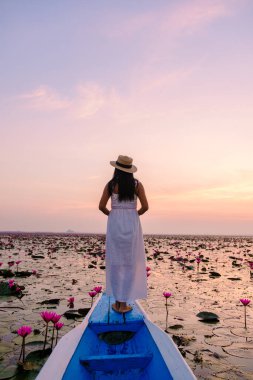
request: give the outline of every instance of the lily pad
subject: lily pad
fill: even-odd
[[[66,311],[63,315],[66,319],[72,319],[79,318],[83,318],[83,314],[82,316],[78,311],[74,310],[68,310],[70,311]]]
[[[200,321],[207,322],[218,322],[219,320],[219,318],[217,314],[211,312],[203,311],[204,312],[199,312],[196,316],[202,320]]]
[[[16,291],[16,288],[17,284],[16,284],[12,287],[10,289],[8,282],[1,282],[0,285],[0,296],[11,296],[19,294],[20,293]]]
[[[78,308],[78,313],[83,316],[86,316],[90,310],[90,308],[80,308],[79,310]]]
[[[6,353],[13,351],[13,345],[7,342],[1,341],[0,348],[0,354],[1,356]]]
[[[18,277],[23,277],[21,278],[30,277],[32,274],[32,272],[28,271],[18,271],[20,272],[15,272],[15,276]]]
[[[56,298],[55,299],[51,299],[45,300],[39,303],[43,305],[46,304],[52,304],[54,305],[59,304],[60,300],[61,299]]]
[[[183,325],[179,324],[175,324],[177,325],[172,325],[168,327],[171,329],[177,330],[183,328]]]
[[[220,273],[213,271],[212,270],[209,274],[209,277],[212,278],[220,277],[222,275]]]
[[[39,344],[44,341],[44,338],[39,334],[36,335],[32,334],[30,335],[29,335],[25,338],[25,342],[26,346],[28,344],[30,345]],[[19,336],[16,336],[13,340],[14,343],[19,345],[23,344],[22,343],[23,338]]]
[[[0,380],[6,380],[12,378],[17,372],[17,365],[10,365],[6,367],[2,369],[1,367],[0,369]]]

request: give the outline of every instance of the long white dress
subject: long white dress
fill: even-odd
[[[139,216],[137,210],[137,197],[132,201],[124,201],[120,202],[118,198],[118,194],[113,193],[111,197],[111,211],[108,217],[106,240],[106,292],[109,296],[113,296],[117,300],[123,302],[130,302],[138,299],[147,297],[147,287],[146,260],[143,237],[142,229]]]

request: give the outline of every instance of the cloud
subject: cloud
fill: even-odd
[[[168,2],[166,6],[162,7],[155,11],[145,11],[136,15],[124,16],[124,20],[122,23],[122,17],[117,17],[121,20],[120,24],[116,22],[111,25],[107,32],[110,37],[118,38],[127,37],[127,38],[135,36],[141,32],[145,32],[147,35],[168,32],[170,32],[165,35],[174,38],[176,34],[187,31],[188,32],[194,32],[204,27],[221,18],[231,16],[239,6],[243,6],[246,1],[234,0],[184,0],[176,1],[175,7]]]
[[[219,200],[224,200],[228,199],[235,200],[253,200],[253,180],[246,180],[239,183],[236,181],[232,181],[229,183],[221,183],[205,184],[193,184],[191,185],[187,184],[166,189],[158,194],[150,197],[155,201],[172,200],[185,200],[189,201],[194,200],[198,201]]]
[[[26,93],[19,96],[19,98],[24,100],[26,107],[39,110],[60,110],[69,108],[71,106],[71,102],[67,99],[63,97],[53,89],[46,85],[42,85],[37,88],[29,93]]]
[[[107,95],[105,89],[97,84],[93,83],[86,84],[82,84],[77,87],[77,96],[73,108],[75,113],[78,118],[87,118],[94,115],[102,108],[106,105],[107,101]]]
[[[230,15],[232,10],[233,0],[229,2],[225,1],[217,0],[219,1],[211,0],[194,0],[185,2],[174,9],[174,11],[165,13],[162,17],[162,21],[160,25],[161,30],[166,30],[170,31],[179,32],[184,31],[193,32],[205,26],[222,17]]]
[[[47,112],[60,110],[61,111],[65,110],[71,116],[78,119],[86,119],[91,117],[98,113],[102,109],[114,104],[118,101],[118,96],[114,89],[108,89],[96,83],[83,83],[76,86],[73,96],[66,96],[55,89],[47,85],[42,85],[28,93],[22,94],[18,96],[18,99],[22,101],[21,106],[27,108],[39,111]]]

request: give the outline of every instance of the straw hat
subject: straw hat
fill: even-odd
[[[132,164],[133,160],[132,158],[127,156],[119,155],[117,161],[110,161],[110,164],[114,167],[122,171],[130,173],[133,173],[137,171],[137,167],[133,165]]]

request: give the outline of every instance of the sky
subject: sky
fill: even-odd
[[[149,203],[149,211],[141,217],[143,232],[161,234],[253,234],[253,5],[252,0],[93,0],[0,0],[0,11],[0,231],[37,231],[64,232],[70,229],[76,232],[105,233],[107,217],[97,209],[104,186],[112,178],[113,170],[109,163],[121,154],[132,157],[138,170],[135,176],[143,183]]]

